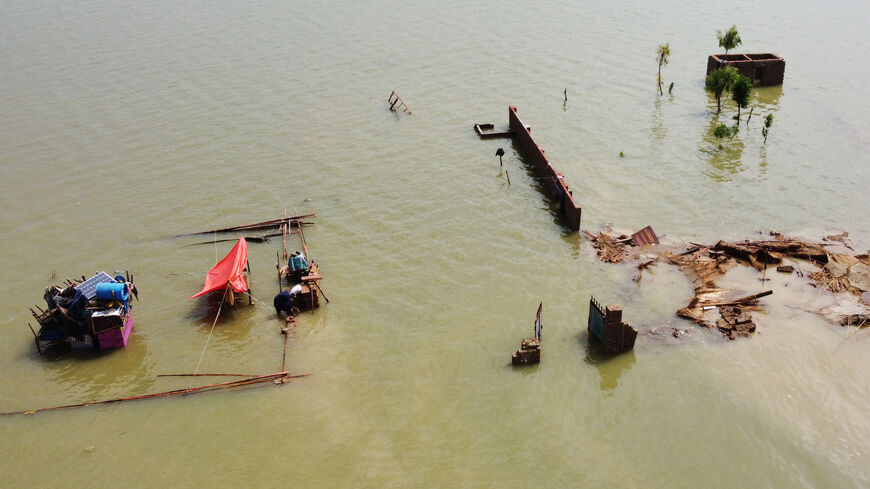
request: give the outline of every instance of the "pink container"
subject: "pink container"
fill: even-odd
[[[97,333],[97,338],[99,346],[101,350],[120,348],[125,347],[131,333],[133,324],[132,317],[129,313],[125,313],[124,316],[123,326],[109,329]]]

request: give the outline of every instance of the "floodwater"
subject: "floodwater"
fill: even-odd
[[[0,418],[0,475],[2,487],[625,487],[805,487],[870,487],[870,378],[866,371],[870,334],[829,324],[804,309],[825,295],[794,276],[776,275],[754,339],[729,342],[674,316],[692,294],[692,285],[667,266],[654,267],[636,286],[631,265],[602,265],[587,241],[562,226],[510,140],[478,140],[473,123],[507,124],[507,106],[513,104],[574,192],[585,229],[631,231],[650,224],[670,242],[752,238],[772,229],[813,239],[847,230],[857,251],[870,247],[867,183],[870,179],[870,65],[862,60],[870,3],[744,2],[715,7],[697,2],[294,2],[5,1],[0,7],[0,133],[2,283],[0,293],[0,412],[159,392],[200,383],[157,375],[193,372],[202,354],[201,372],[271,373],[280,369],[284,341],[269,305],[277,289],[274,262],[281,241],[249,244],[257,306],[223,310],[213,329],[215,302],[187,299],[201,287],[206,272],[232,243],[186,246],[199,240],[173,235],[301,213],[318,213],[306,237],[330,303],[300,317],[287,342],[287,366],[294,374],[313,374],[292,384]],[[140,294],[131,342],[118,352],[40,357],[33,346],[27,307],[40,302],[46,284],[97,270],[133,272]],[[784,86],[754,90],[752,120],[720,148],[711,131],[719,120],[732,125],[733,101],[717,117],[714,99],[702,89],[707,54],[719,52],[714,31],[737,24],[744,42],[737,52],[777,52],[787,60]],[[588,339],[585,327],[590,297],[623,305],[625,319],[642,331],[633,352],[608,360]],[[543,363],[531,368],[511,369],[510,355],[531,332],[535,309],[544,301]],[[655,47],[669,41],[672,54],[662,78],[674,91],[657,96]],[[762,287],[758,274],[740,267],[726,277],[751,293]],[[395,88],[414,112],[411,116],[390,113],[385,100]],[[761,134],[762,118],[776,116],[765,146]],[[507,149],[502,172],[493,153]],[[689,329],[679,340],[670,335],[672,328]]]

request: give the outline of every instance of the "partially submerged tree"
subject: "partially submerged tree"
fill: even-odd
[[[736,68],[732,66],[727,65],[719,68],[710,73],[706,78],[705,83],[705,88],[714,92],[717,99],[717,113],[721,111],[721,97],[723,92],[731,90],[739,74]]]
[[[657,53],[659,66],[658,69],[658,86],[660,91],[660,95],[663,95],[661,71],[663,65],[667,65],[669,61],[670,51],[669,47],[669,43],[667,43],[658,46]]]
[[[734,133],[733,129],[723,123],[719,123],[715,128],[713,134],[716,138],[721,139],[733,137]]]
[[[713,134],[719,141],[718,145],[719,149],[723,149],[723,140],[732,138],[735,135],[736,131],[734,128],[729,127],[723,123],[719,123],[714,129]]]
[[[746,108],[749,102],[752,88],[753,85],[752,80],[745,76],[738,74],[731,89],[732,99],[737,103],[738,111],[736,118],[739,124],[741,108]]]
[[[762,134],[764,138],[764,143],[766,146],[766,141],[768,136],[769,130],[772,125],[774,117],[772,113],[765,117],[764,125],[762,128]]]
[[[725,54],[727,55],[729,50],[734,48],[743,43],[737,30],[736,25],[732,25],[732,27],[725,32],[717,30],[717,35],[719,46],[725,49]]]

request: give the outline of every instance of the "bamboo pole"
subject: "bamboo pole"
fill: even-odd
[[[281,370],[284,371],[285,369],[287,346],[289,331],[284,331],[284,343],[282,359]]]
[[[268,241],[268,238],[273,237],[280,236],[282,233],[271,233],[260,236],[244,236],[245,240],[251,242],[263,242]],[[235,237],[232,238],[217,240],[198,242],[185,245],[186,247],[193,246],[208,244],[227,242],[233,242],[238,241],[239,238]]]
[[[309,263],[309,267],[311,262],[309,258],[307,247],[303,231],[301,227],[299,227],[298,230],[301,240],[303,248],[304,255],[307,263]]]
[[[286,223],[282,223],[283,245],[283,256],[285,264],[286,266],[287,256],[287,243],[288,223],[284,222]]]
[[[248,224],[215,229],[211,230],[192,233],[179,235],[176,236],[185,236],[207,234],[222,232],[233,232],[241,230],[249,230],[268,227],[274,227],[279,225],[283,222],[297,222],[305,218],[311,218],[317,215],[313,213],[311,214],[307,214],[268,220],[255,223]]]
[[[743,304],[754,301],[760,298],[773,294],[773,290],[767,290],[759,293],[746,296],[736,299],[728,301],[724,301],[708,303],[699,303],[693,307],[714,307],[730,305],[736,305]]]
[[[318,290],[325,300],[326,300],[328,304],[330,301],[325,294],[317,281],[313,281],[312,283],[316,286]]]
[[[279,252],[276,251],[276,269],[278,277],[279,294],[281,291],[282,293],[282,283],[280,263],[280,257]]]
[[[245,377],[257,377],[253,374],[244,374],[222,373],[183,373],[181,374],[158,374],[157,377],[188,377],[211,376],[222,376]]]
[[[290,379],[304,377],[311,374],[304,374],[292,376],[286,371],[251,377],[238,380],[168,391],[150,394],[100,401],[95,401],[28,410],[0,413],[0,416],[23,414],[35,414],[38,412],[116,403],[122,402],[196,393],[240,387],[279,379],[281,384]]]

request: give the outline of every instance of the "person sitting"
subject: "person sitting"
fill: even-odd
[[[290,262],[290,266],[293,271],[308,270],[308,264],[304,256],[301,252],[297,251],[291,255]]]

